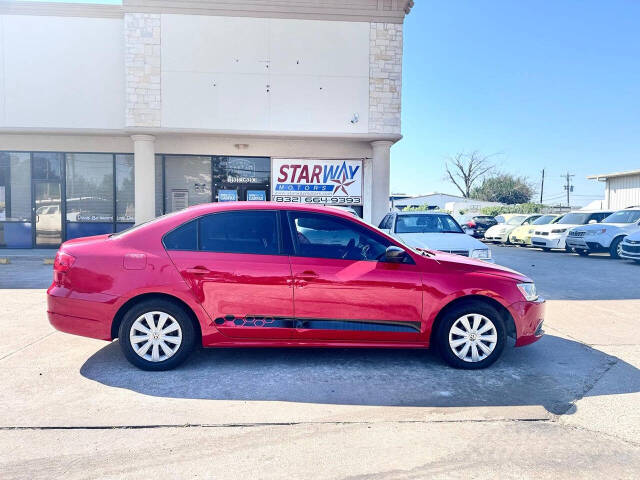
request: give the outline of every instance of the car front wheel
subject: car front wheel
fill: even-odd
[[[611,258],[618,259],[620,258],[620,254],[622,251],[621,243],[623,239],[624,238],[620,237],[615,239],[614,240],[610,246],[609,252],[611,257]]]
[[[125,315],[119,329],[119,341],[123,352],[128,361],[140,369],[154,371],[168,370],[176,367],[186,359],[194,348],[195,340],[195,333],[193,325],[187,313],[179,306],[171,302],[163,300],[149,300],[134,306]]]
[[[496,361],[502,353],[506,342],[506,330],[500,314],[491,306],[481,302],[475,302],[458,306],[448,311],[442,319],[437,334],[437,345],[442,357],[447,363],[456,368],[467,369],[479,369],[488,367]]]

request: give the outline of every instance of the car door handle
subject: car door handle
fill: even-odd
[[[205,275],[210,273],[212,272],[208,269],[204,267],[200,266],[196,266],[196,267],[185,269],[186,273],[194,275]]]
[[[315,272],[311,271],[305,271],[296,275],[296,279],[303,280],[311,280],[316,279],[320,276]]]

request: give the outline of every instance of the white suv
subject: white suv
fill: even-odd
[[[633,207],[615,212],[604,219],[600,224],[575,227],[569,231],[566,241],[566,245],[572,248],[579,254],[585,256],[590,253],[599,252],[609,252],[612,258],[619,258],[621,251],[621,243],[625,236],[640,230],[640,207]]]
[[[576,226],[598,223],[611,214],[613,211],[586,211],[580,210],[567,213],[559,221],[554,224],[541,225],[534,230],[531,238],[532,246],[540,248],[546,251],[553,249],[565,249],[572,252],[572,248],[566,245],[565,241],[569,230]]]

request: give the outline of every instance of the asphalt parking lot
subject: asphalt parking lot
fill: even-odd
[[[136,370],[121,357],[117,342],[107,343],[55,332],[46,321],[44,289],[50,283],[51,267],[26,258],[0,267],[0,280],[4,333],[0,339],[0,461],[3,478],[123,478],[162,475],[169,477],[262,478],[456,478],[591,477],[636,478],[640,467],[640,341],[636,333],[640,324],[640,265],[599,256],[583,258],[576,255],[493,246],[496,261],[531,276],[548,302],[546,336],[533,346],[510,350],[490,369],[473,372],[451,370],[434,355],[420,351],[268,349],[201,350],[180,369],[169,372],[153,373]]]

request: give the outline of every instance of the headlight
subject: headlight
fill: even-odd
[[[488,249],[474,249],[471,254],[471,258],[484,259],[490,259],[491,257],[491,251]]]
[[[528,230],[528,234],[530,235],[533,234],[534,230],[533,229],[529,229],[531,230]]]
[[[608,232],[606,228],[601,228],[603,229],[596,230],[592,230],[586,231],[585,235],[589,236],[601,234]]]
[[[550,232],[553,233],[563,233],[567,231],[567,228],[563,228],[565,229],[554,229]]]
[[[528,301],[534,301],[538,299],[536,288],[534,283],[522,283],[517,285],[518,289],[520,290],[524,297]]]

